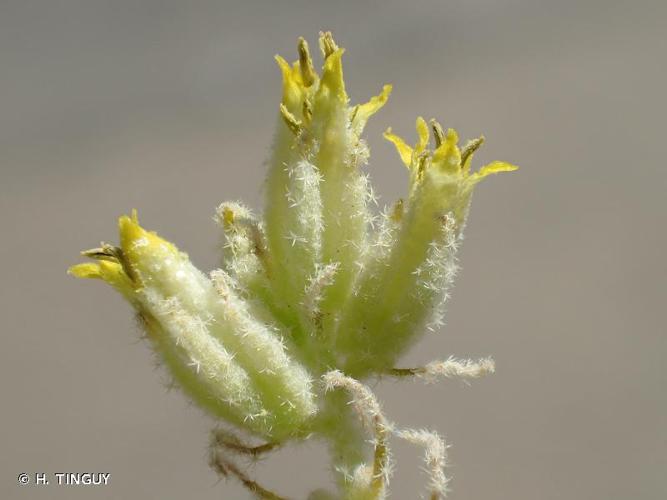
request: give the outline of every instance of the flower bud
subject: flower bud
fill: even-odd
[[[420,116],[416,124],[419,139],[413,148],[389,130],[384,135],[393,144],[410,173],[410,185],[409,196],[398,223],[385,225],[394,228],[391,232],[391,240],[384,243],[391,248],[371,257],[341,318],[336,338],[336,350],[340,355],[348,373],[358,376],[391,368],[400,354],[426,330],[432,330],[442,324],[444,306],[458,269],[456,255],[461,239],[474,186],[485,177],[493,173],[516,170],[515,166],[502,162],[494,162],[471,174],[470,165],[474,150],[481,144],[481,140],[472,143],[461,152],[458,147],[458,134],[451,128],[445,134],[437,121],[432,123],[436,149],[428,150],[429,130],[425,121]]]
[[[75,276],[102,279],[110,283],[124,295],[137,310],[144,322],[157,351],[161,354],[175,379],[193,399],[215,414],[259,434],[276,438],[298,433],[300,424],[309,419],[316,411],[311,390],[311,380],[306,370],[289,356],[280,331],[257,320],[250,309],[218,271],[215,283],[194,267],[187,256],[170,243],[140,226],[135,216],[119,218],[121,248],[105,247],[85,254],[98,259],[96,264],[81,264],[70,269]]]

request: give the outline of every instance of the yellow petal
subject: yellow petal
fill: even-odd
[[[120,245],[127,263],[130,268],[137,268],[142,272],[147,271],[146,267],[151,267],[152,264],[167,260],[176,257],[181,254],[176,247],[171,243],[157,235],[156,233],[147,231],[139,225],[136,215],[134,212],[132,217],[126,216],[121,216],[118,221],[119,227]]]
[[[428,125],[422,117],[418,117],[416,121],[416,128],[418,135],[418,141],[415,147],[415,152],[418,154],[425,150],[428,144],[429,138],[429,130]]]
[[[413,154],[413,150],[410,146],[406,144],[404,140],[398,136],[392,133],[392,129],[388,128],[384,133],[383,136],[385,139],[393,143],[401,159],[406,166],[406,167],[410,168]]]
[[[392,85],[388,84],[383,86],[382,92],[378,95],[373,97],[367,102],[358,106],[356,112],[353,125],[359,135],[370,117],[382,108],[387,101],[392,90]]]
[[[283,91],[282,102],[292,113],[296,113],[300,112],[301,105],[303,94],[303,86],[301,79],[300,70],[295,70],[285,59],[276,54],[275,59],[282,73],[283,83]]]
[[[484,166],[478,171],[472,174],[469,178],[474,182],[478,182],[487,176],[496,173],[514,171],[518,169],[518,166],[513,165],[509,163],[500,161],[494,161],[489,164]]]
[[[135,287],[135,285],[125,272],[121,263],[102,260],[92,263],[83,263],[72,266],[68,269],[68,273],[78,278],[95,279],[100,279],[106,282],[115,288],[129,299]]]
[[[124,252],[131,253],[133,246],[147,246],[148,242],[147,238],[149,233],[143,229],[135,218],[124,215],[119,218],[118,223],[121,247]],[[141,240],[146,239],[145,243]]]
[[[443,171],[450,174],[459,172],[460,170],[461,153],[457,145],[459,139],[456,130],[451,128],[447,130],[440,146],[435,151],[433,157],[433,164],[438,166]]]
[[[322,76],[318,93],[322,93],[324,91],[328,91],[332,95],[336,97],[342,102],[347,103],[347,95],[345,91],[345,86],[343,77],[342,58],[345,49],[339,48],[326,58],[323,68]]]
[[[102,279],[102,277],[99,263],[82,263],[71,266],[68,270],[68,274],[78,278],[91,279]]]

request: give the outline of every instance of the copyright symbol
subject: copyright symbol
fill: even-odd
[[[24,485],[29,483],[30,479],[28,474],[26,473],[22,473],[18,475],[18,480],[19,484],[23,484]]]

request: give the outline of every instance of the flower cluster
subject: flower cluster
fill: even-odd
[[[493,371],[493,362],[449,359],[417,368],[396,368],[398,357],[426,331],[441,326],[444,304],[457,271],[457,254],[474,186],[489,174],[516,169],[508,163],[494,162],[472,172],[472,157],[484,138],[472,140],[460,149],[456,131],[417,118],[417,143],[412,147],[388,130],[384,136],[394,144],[410,175],[407,196],[379,214],[373,212],[374,193],[363,170],[370,154],[361,134],[369,118],[386,103],[392,88],[387,85],[365,104],[351,106],[344,86],[342,52],[328,32],[319,39],[324,64],[320,74],[315,69],[306,41],[300,38],[295,64],[276,56],[283,78],[282,100],[267,181],[266,208],[261,219],[240,203],[222,203],[215,216],[225,235],[224,266],[207,275],[195,268],[186,255],[172,244],[140,226],[136,213],[119,219],[120,243],[83,252],[94,261],[73,266],[69,272],[77,277],[102,279],[115,288],[134,307],[157,353],[182,391],[227,426],[215,431],[211,455],[214,468],[224,475],[234,475],[260,498],[281,498],[248,477],[232,458],[236,455],[256,456],[290,441],[316,436],[329,442],[342,499],[384,499],[392,463],[387,442],[392,435],[425,446],[432,499],[446,494],[445,443],[433,432],[399,429],[384,416],[371,391],[360,381],[374,376],[477,377]],[[318,490],[311,498],[335,498]],[[371,456],[366,433],[373,435]],[[243,440],[262,440],[258,445]]]

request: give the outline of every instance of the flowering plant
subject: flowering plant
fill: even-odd
[[[296,63],[276,57],[283,76],[282,100],[267,182],[266,208],[261,219],[239,203],[222,203],[215,216],[226,237],[223,267],[207,275],[195,268],[186,256],[172,244],[140,226],[136,212],[119,219],[120,243],[82,252],[95,261],[76,265],[69,269],[75,277],[103,279],[125,297],[137,313],[153,346],[183,392],[225,425],[214,431],[210,464],[223,475],[234,475],[260,498],[282,498],[251,479],[233,458],[240,455],[258,456],[291,441],[318,437],[328,442],[339,489],[338,497],[318,489],[310,498],[380,499],[386,497],[391,465],[388,441],[392,435],[425,446],[431,499],[441,498],[447,491],[444,442],[435,432],[400,429],[388,420],[364,380],[377,376],[457,377],[474,378],[495,370],[491,359],[434,361],[419,368],[396,368],[397,359],[426,332],[442,325],[443,307],[457,271],[457,255],[474,185],[490,174],[517,168],[504,162],[492,162],[473,173],[470,163],[484,138],[474,139],[459,149],[457,132],[417,118],[417,143],[411,147],[388,129],[384,136],[394,144],[410,175],[407,196],[378,215],[370,209],[375,197],[363,168],[370,154],[361,134],[369,118],[383,106],[392,90],[389,85],[364,104],[350,106],[343,78],[341,50],[328,32],[319,36],[324,65],[320,75],[315,70],[306,41],[300,38]]]

